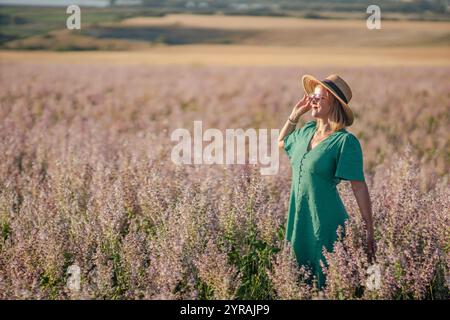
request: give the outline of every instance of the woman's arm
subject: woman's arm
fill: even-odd
[[[353,192],[357,201],[361,214],[366,226],[367,234],[367,243],[369,260],[372,262],[375,257],[374,227],[373,226],[372,210],[371,201],[367,185],[365,181],[351,180],[351,184]]]
[[[285,124],[280,132],[278,139],[278,144],[280,148],[284,148],[284,141],[285,137],[289,135],[293,131],[294,131],[296,127],[296,123],[297,123],[300,117],[309,110],[311,109],[311,104],[309,96],[304,95],[302,99],[295,105],[289,117],[290,121],[295,122],[295,124],[287,120]]]
[[[284,141],[285,137],[289,135],[292,131],[294,131],[296,127],[297,126],[293,124],[288,120],[287,120],[280,133],[278,138],[278,142],[279,148],[284,149]],[[296,122],[299,120],[294,120],[291,118],[289,118]]]

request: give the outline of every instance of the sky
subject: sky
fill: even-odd
[[[109,0],[0,0],[0,5],[24,5],[47,6],[68,6],[74,4],[74,5],[85,6],[101,7],[105,7],[109,5]],[[141,0],[119,0],[117,4],[138,4]]]

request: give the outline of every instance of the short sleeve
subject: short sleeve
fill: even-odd
[[[291,158],[293,146],[298,139],[299,136],[302,128],[297,128],[284,138],[284,148],[289,158]]]
[[[301,128],[297,128],[284,138],[284,148],[287,153],[289,158],[291,158],[293,150],[293,146],[297,143],[296,142],[300,140],[306,129],[312,125],[314,121],[313,120],[305,123]]]
[[[335,176],[336,178],[346,180],[354,180],[365,181],[364,173],[363,168],[363,155],[361,146],[359,140],[352,134],[348,134],[344,139],[340,147],[337,158],[337,162]]]

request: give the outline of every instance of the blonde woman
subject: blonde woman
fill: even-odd
[[[363,171],[363,155],[359,140],[345,128],[353,124],[354,117],[348,104],[352,96],[351,89],[343,79],[336,75],[330,75],[323,82],[307,74],[302,79],[303,86],[306,93],[293,109],[291,114],[279,135],[279,146],[287,152],[292,168],[292,183],[285,239],[291,243],[298,263],[309,267],[316,278],[318,287],[322,288],[325,283],[325,278],[320,265],[320,260],[324,260],[322,248],[332,251],[333,245],[337,238],[337,228],[344,225],[348,215],[336,187],[341,180],[349,180],[366,226],[368,255],[370,260],[374,259],[375,248],[374,244],[371,202]],[[310,110],[314,120],[306,122],[301,128],[296,128],[299,118]]]

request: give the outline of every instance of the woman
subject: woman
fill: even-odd
[[[363,171],[363,159],[361,147],[357,138],[344,128],[353,124],[354,116],[348,104],[352,96],[351,89],[343,79],[336,75],[331,75],[322,81],[306,74],[301,80],[306,94],[294,107],[291,114],[279,135],[279,147],[285,149],[291,162],[293,176],[285,239],[292,244],[298,264],[309,266],[317,280],[319,289],[323,287],[325,280],[320,263],[324,258],[322,252],[323,245],[328,252],[333,250],[333,245],[337,238],[337,228],[344,225],[348,215],[336,187],[342,179],[350,181],[355,196],[367,230],[367,243],[369,260],[373,259],[375,249],[374,245],[371,203]],[[306,122],[301,128],[295,129],[300,117],[311,109],[314,120]]]

